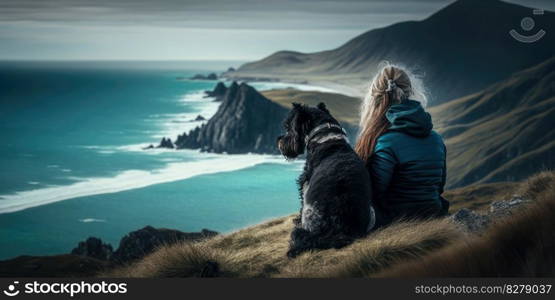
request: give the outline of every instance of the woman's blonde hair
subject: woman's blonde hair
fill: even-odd
[[[378,138],[388,129],[390,125],[385,115],[390,106],[394,104],[398,104],[409,98],[420,102],[424,108],[427,103],[427,98],[420,79],[402,68],[388,63],[386,63],[377,73],[371,82],[368,92],[362,103],[360,121],[360,131],[355,150],[360,157],[366,162],[371,156],[373,152]]]

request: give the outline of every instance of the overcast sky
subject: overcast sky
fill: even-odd
[[[454,0],[341,0],[169,0],[0,0],[0,59],[83,60],[123,59],[130,60],[254,60],[283,49],[306,52],[330,49],[338,46],[355,36],[370,29],[389,25],[401,21],[423,19]],[[555,0],[511,0],[511,2],[555,11]]]

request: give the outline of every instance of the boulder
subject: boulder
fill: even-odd
[[[514,195],[510,200],[498,201],[493,202],[490,206],[489,215],[493,217],[504,217],[509,216],[513,214],[513,210],[517,207],[530,202],[530,201],[525,199],[519,195]]]
[[[78,246],[71,251],[71,254],[89,257],[101,260],[110,260],[113,253],[113,249],[111,245],[103,243],[101,239],[94,237],[90,237],[86,240],[78,243]]]
[[[467,208],[463,208],[453,215],[451,216],[451,220],[459,226],[466,231],[470,232],[475,233],[483,232],[490,224],[491,220],[488,216],[479,214]]]
[[[204,229],[199,232],[183,232],[176,230],[162,228],[158,229],[151,226],[147,226],[139,230],[131,232],[122,238],[118,248],[114,253],[112,257],[112,260],[117,263],[126,263],[141,258],[155,250],[158,247],[164,245],[168,245],[184,241],[197,241],[212,237],[218,234],[217,232],[206,229]]]
[[[193,120],[196,121],[202,121],[207,120],[201,115],[197,115],[197,117]]]
[[[482,233],[492,224],[504,218],[509,217],[514,213],[515,209],[530,202],[519,195],[513,195],[512,199],[492,202],[489,209],[486,213],[478,213],[466,208],[461,209],[451,216],[451,220],[454,222],[466,231],[473,233]]]

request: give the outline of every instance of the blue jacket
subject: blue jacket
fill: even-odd
[[[373,194],[373,205],[376,206],[377,213],[382,214],[378,218],[378,223],[387,223],[393,219],[403,216],[414,217],[428,217],[446,214],[449,205],[441,196],[444,188],[446,177],[446,150],[443,140],[440,135],[433,131],[431,117],[422,107],[419,102],[412,100],[407,100],[400,104],[392,105],[386,113],[386,117],[391,124],[388,130],[378,138],[373,154],[368,162],[368,168],[372,178]]]

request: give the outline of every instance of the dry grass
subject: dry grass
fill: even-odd
[[[460,237],[463,234],[450,223],[443,220],[437,220],[425,222],[401,222],[366,237],[349,246],[339,250],[333,249],[306,253],[293,260],[286,257],[293,216],[271,221],[224,236],[217,237],[207,241],[194,244],[182,244],[162,247],[157,251],[137,263],[101,275],[111,277],[207,277],[211,276],[230,277],[349,277],[365,276],[380,270],[398,261],[412,259],[441,248]]]
[[[376,232],[344,249],[338,250],[333,249],[306,254],[293,261],[284,268],[284,272],[280,275],[284,277],[322,277],[339,278],[362,277],[370,275],[387,268],[395,263],[413,260],[439,249],[453,242],[462,237],[463,233],[456,228],[450,221],[444,220],[416,221],[407,221],[396,223],[382,230]]]
[[[506,218],[497,223],[482,236],[461,240],[449,246],[418,261],[409,262],[395,267],[376,275],[376,277],[515,277],[555,277],[555,212],[555,188],[552,182],[545,191],[537,193],[537,202],[528,206],[510,218]]]
[[[466,208],[479,211],[489,208],[489,204],[493,201],[507,200],[514,194],[519,192],[520,186],[512,182],[501,182],[497,183],[478,184],[446,191],[443,196],[450,201],[450,212],[453,213],[462,208]]]
[[[131,265],[125,266],[103,274],[101,276],[113,277],[144,278],[175,277],[204,277],[227,276],[234,276],[233,265],[229,263],[228,256],[224,251],[220,251],[208,248],[200,243],[181,243],[168,246],[159,247],[159,249],[138,262]]]
[[[545,195],[546,191],[549,191],[554,186],[555,182],[555,172],[545,171],[530,177],[519,185],[518,194],[522,195],[526,198],[535,199],[541,195]]]
[[[293,216],[283,217],[229,234],[193,244],[181,244],[162,247],[157,251],[138,262],[101,275],[111,277],[238,277],[246,278],[259,277],[366,277],[383,276],[394,277],[417,276],[456,276],[535,275],[544,275],[552,271],[554,251],[553,244],[555,237],[552,232],[555,224],[555,173],[545,171],[521,183],[504,184],[482,185],[453,191],[448,194],[456,198],[454,202],[457,206],[464,206],[464,199],[469,199],[467,206],[484,207],[481,199],[500,200],[515,192],[521,193],[527,197],[541,199],[537,206],[526,207],[525,213],[500,224],[480,238],[471,237],[461,231],[446,219],[423,221],[402,221],[371,234],[342,249],[332,249],[305,253],[294,259],[286,257]],[[515,270],[507,266],[519,265]],[[544,263],[547,269],[541,269]]]

